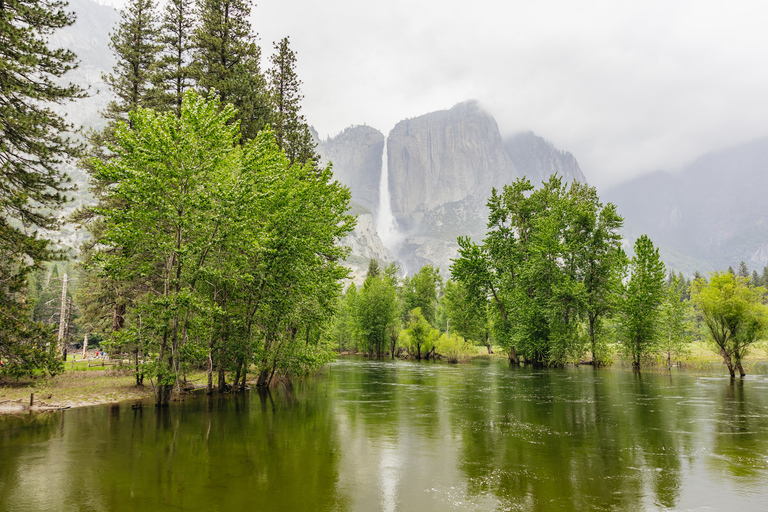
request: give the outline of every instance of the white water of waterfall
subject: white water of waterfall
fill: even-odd
[[[392,213],[390,191],[389,192],[387,139],[385,136],[382,158],[382,166],[379,190],[379,206],[377,223],[378,233],[383,244],[387,249],[394,250],[398,240],[398,227],[397,222]]]

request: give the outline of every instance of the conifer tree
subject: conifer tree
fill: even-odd
[[[193,47],[192,38],[195,22],[193,0],[169,0],[162,14],[161,24],[158,39],[162,49],[153,78],[153,82],[155,86],[155,96],[152,103],[158,111],[173,110],[179,117],[181,110],[181,105],[184,91],[193,85],[192,72],[191,68]]]
[[[160,47],[158,43],[157,12],[153,0],[130,0],[121,13],[121,20],[111,37],[109,45],[113,52],[117,62],[110,74],[103,77],[115,98],[102,113],[108,124],[101,132],[92,132],[89,137],[89,156],[81,161],[81,165],[91,176],[91,191],[99,201],[98,208],[81,208],[71,218],[88,230],[90,235],[89,239],[81,248],[81,255],[86,262],[96,253],[95,243],[101,236],[103,224],[96,213],[96,209],[109,209],[119,207],[108,195],[108,187],[111,183],[97,177],[93,164],[95,160],[105,162],[112,158],[106,146],[115,142],[115,130],[120,121],[132,126],[132,121],[129,114],[139,108],[152,106],[156,99],[152,81]],[[82,288],[78,296],[79,302],[84,303],[85,320],[96,329],[114,333],[124,327],[128,303],[139,294],[137,283],[121,283],[96,275],[92,270],[86,269],[82,277]]]
[[[237,109],[237,116],[243,141],[253,139],[259,131],[267,125],[269,117],[269,106],[266,89],[266,83],[260,68],[261,50],[256,44],[256,36],[248,20],[252,6],[250,0],[198,0],[199,23],[194,32],[195,62],[192,68],[194,79],[207,96],[213,90],[220,96],[222,104],[229,103]]]
[[[295,72],[296,60],[295,52],[289,47],[289,38],[286,37],[274,44],[275,53],[271,57],[272,66],[267,72],[267,78],[272,108],[272,126],[279,147],[285,151],[291,163],[296,162],[305,163],[310,160],[319,161],[315,151],[315,144],[308,126],[304,117],[300,112],[300,106],[303,96],[300,91],[301,82]]]
[[[70,190],[69,179],[61,170],[62,164],[79,154],[80,147],[63,133],[74,131],[74,127],[51,109],[51,105],[60,104],[86,96],[81,88],[72,84],[62,85],[60,79],[77,65],[74,53],[64,49],[49,49],[47,39],[54,31],[74,23],[74,14],[64,11],[66,3],[60,1],[0,0],[0,167],[2,174],[0,181],[0,317],[0,357],[6,364],[3,371],[21,375],[41,367],[57,372],[57,361],[43,349],[50,341],[50,333],[33,325],[26,299],[26,275],[43,261],[57,256],[49,247],[49,241],[37,236],[37,228],[53,229],[57,226],[56,211],[66,200],[65,193]]]
[[[748,268],[744,261],[740,261],[738,269],[737,274],[738,277],[747,278],[750,276]]]
[[[147,105],[147,100],[152,90],[151,78],[160,48],[158,44],[158,30],[156,24],[156,8],[152,0],[131,0],[121,14],[121,20],[115,32],[111,34],[111,40],[109,44],[117,59],[117,63],[110,74],[103,77],[116,99],[109,104],[103,115],[111,121],[123,120],[130,123],[129,113]]]

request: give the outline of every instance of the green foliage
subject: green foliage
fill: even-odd
[[[490,326],[488,318],[488,302],[473,300],[469,294],[465,285],[457,281],[449,280],[445,283],[444,292],[441,301],[448,323],[447,328],[448,332],[454,333],[466,340],[474,343],[487,345],[490,332]]]
[[[300,105],[303,97],[300,91],[301,82],[295,72],[296,60],[295,52],[290,48],[289,38],[285,37],[278,42],[274,43],[274,53],[270,59],[272,66],[267,72],[267,80],[272,112],[272,120],[271,124],[277,141],[278,147],[286,153],[290,162],[306,163],[311,160],[319,163],[319,157],[315,152],[315,145],[309,127],[304,117],[300,112]]]
[[[442,289],[442,278],[439,273],[439,269],[435,268],[431,265],[426,265],[420,269],[417,273],[404,279],[401,292],[403,303],[403,309],[406,314],[416,308],[419,308],[424,317],[432,326],[436,326],[436,312],[438,295]]]
[[[356,321],[358,334],[363,344],[365,350],[369,355],[379,357],[383,355],[393,334],[397,332],[399,305],[397,298],[397,293],[390,279],[382,275],[369,274],[357,296]]]
[[[627,356],[631,359],[633,368],[639,369],[642,359],[650,355],[656,348],[659,341],[661,308],[665,298],[665,268],[660,259],[658,250],[645,234],[636,240],[634,247],[634,256],[631,260],[629,269],[630,273],[629,281],[625,287],[621,306],[620,329],[620,340],[623,344]]]
[[[409,312],[405,323],[406,345],[408,352],[418,360],[422,359],[422,351],[426,357],[432,349],[436,340],[440,333],[432,327],[423,315],[421,309],[417,307]]]
[[[659,348],[666,359],[667,365],[671,366],[673,357],[679,358],[688,353],[687,347],[693,340],[691,314],[692,313],[689,301],[685,300],[684,295],[686,289],[685,283],[672,273],[665,291],[664,301],[661,305],[659,341]]]
[[[48,240],[38,234],[39,227],[49,230],[57,228],[56,210],[66,201],[65,193],[70,190],[69,179],[62,170],[62,165],[79,154],[81,147],[62,134],[76,129],[50,108],[85,96],[81,88],[71,84],[63,85],[62,77],[76,66],[76,56],[69,50],[48,48],[48,38],[55,30],[74,24],[74,15],[65,11],[66,3],[58,1],[42,2],[23,0],[8,0],[0,4],[0,141],[0,303],[0,356],[4,363],[3,371],[18,376],[42,368],[52,373],[58,371],[55,360],[47,353],[47,345],[51,342],[48,328],[34,323],[27,299],[26,279],[45,260],[61,258],[62,254],[50,248]]]
[[[232,104],[235,108],[243,141],[253,139],[268,123],[270,116],[270,106],[265,78],[260,69],[261,50],[256,44],[256,38],[249,21],[252,5],[250,0],[197,0],[198,23],[193,36],[193,44],[195,48],[195,59],[192,65],[192,72],[198,87],[208,94],[215,92],[220,97],[222,104]]]
[[[459,335],[450,333],[442,333],[435,344],[435,348],[436,352],[445,357],[449,363],[456,363],[470,358],[477,353],[477,349],[475,345],[467,341]]]
[[[747,277],[738,277],[730,272],[714,272],[707,283],[702,280],[694,280],[692,292],[692,301],[703,322],[706,333],[716,353],[720,354],[732,378],[737,369],[741,376],[745,375],[741,362],[753,344],[766,334],[768,327],[768,308],[763,304],[765,289],[761,287],[749,287]]]
[[[490,211],[487,236],[481,246],[464,237],[459,239],[459,257],[452,266],[452,278],[462,283],[476,305],[489,299],[493,305],[492,319],[496,338],[509,353],[510,359],[517,363],[518,355],[535,364],[560,365],[581,356],[585,347],[580,325],[583,320],[589,321],[594,353],[595,328],[603,317],[611,312],[623,262],[618,233],[622,221],[611,204],[604,206],[599,202],[595,189],[576,182],[567,187],[554,175],[536,191],[527,179],[519,179],[499,192],[494,189],[488,203]]]
[[[152,75],[159,51],[156,7],[153,0],[130,0],[121,13],[121,20],[116,29],[111,35],[109,46],[113,51],[117,61],[111,73],[103,77],[115,97],[109,104],[104,115],[112,122],[107,132],[114,130],[114,122],[121,120],[131,124],[131,120],[128,114],[145,105],[152,91]]]
[[[179,117],[181,110],[181,106],[184,92],[193,85],[191,68],[193,47],[192,40],[195,19],[193,0],[170,0],[166,4],[161,17],[157,40],[160,47],[160,52],[151,77],[154,86],[152,104],[155,109],[162,111],[171,110]]]
[[[233,106],[222,106],[216,97],[204,100],[191,90],[185,93],[180,117],[141,109],[131,115],[132,125],[118,124],[113,159],[94,162],[99,181],[115,184],[108,188],[108,200],[95,210],[104,226],[97,241],[102,250],[91,252],[88,265],[106,279],[116,283],[140,283],[131,303],[136,312],[126,317],[129,324],[139,322],[142,339],[134,341],[142,352],[159,354],[150,372],[158,389],[157,402],[166,403],[172,385],[182,379],[185,362],[207,362],[211,389],[214,369],[218,371],[220,391],[226,387],[225,370],[236,372],[235,384],[244,383],[246,370],[255,362],[259,373],[259,385],[268,385],[274,375],[294,375],[309,371],[328,358],[332,347],[324,333],[333,314],[342,279],[348,272],[339,265],[347,251],[337,243],[352,229],[353,218],[347,215],[349,191],[332,180],[330,168],[318,170],[313,165],[291,166],[268,131],[241,147]]]

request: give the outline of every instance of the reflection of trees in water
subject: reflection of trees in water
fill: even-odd
[[[593,377],[592,370],[538,371],[518,369],[511,380],[502,372],[497,372],[495,385],[500,389],[500,403],[484,407],[476,403],[462,412],[459,422],[465,425],[462,435],[463,445],[460,466],[468,478],[470,494],[477,496],[491,493],[510,508],[521,507],[527,510],[638,510],[644,508],[646,488],[650,487],[657,503],[664,507],[674,507],[680,493],[682,456],[689,449],[690,435],[680,434],[682,430],[690,428],[691,418],[677,406],[681,389],[660,385],[659,376],[636,376],[630,373],[598,371]],[[470,403],[472,395],[462,397]]]
[[[50,412],[52,413],[0,416],[0,510],[10,510],[19,509],[26,504],[34,503],[38,493],[42,491],[39,485],[35,485],[37,478],[31,481],[25,467],[28,461],[37,457],[45,456],[47,451],[45,446],[51,439],[60,436],[64,417],[61,412]],[[35,474],[42,477],[42,469]]]
[[[46,443],[47,455],[31,461],[34,467],[21,468],[26,473],[52,467],[62,476],[47,483],[45,490],[50,507],[31,507],[26,510],[57,509],[56,503],[77,503],[85,510],[162,510],[167,509],[196,510],[301,510],[307,502],[317,504],[318,509],[344,509],[344,500],[336,491],[338,451],[333,432],[334,424],[329,407],[313,405],[313,399],[283,400],[283,390],[271,390],[274,406],[261,411],[257,396],[195,398],[181,405],[157,409],[150,407],[132,410],[129,403],[118,408],[98,407],[66,412],[70,417],[58,446],[50,441],[57,425],[47,426],[47,434],[34,439],[27,436],[21,451],[28,454],[32,443]],[[15,484],[4,472],[13,472],[4,448],[0,465],[4,496]]]
[[[766,461],[768,457],[768,403],[764,386],[758,388],[741,379],[731,379],[729,383],[724,383],[715,398],[714,416],[711,420],[714,424],[712,451],[714,456],[709,458],[709,464],[716,475],[726,474],[734,478],[735,482],[742,485],[746,483],[762,484],[768,472]]]

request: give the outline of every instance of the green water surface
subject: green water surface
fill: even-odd
[[[768,511],[768,382],[762,375],[734,381],[720,376],[704,377],[683,372],[637,374],[622,370],[513,368],[501,360],[481,360],[463,365],[344,358],[321,374],[263,394],[255,392],[222,398],[199,396],[162,410],[149,406],[133,410],[130,403],[70,410],[49,414],[0,417],[0,511],[422,511],[489,510],[560,511],[713,510]]]

